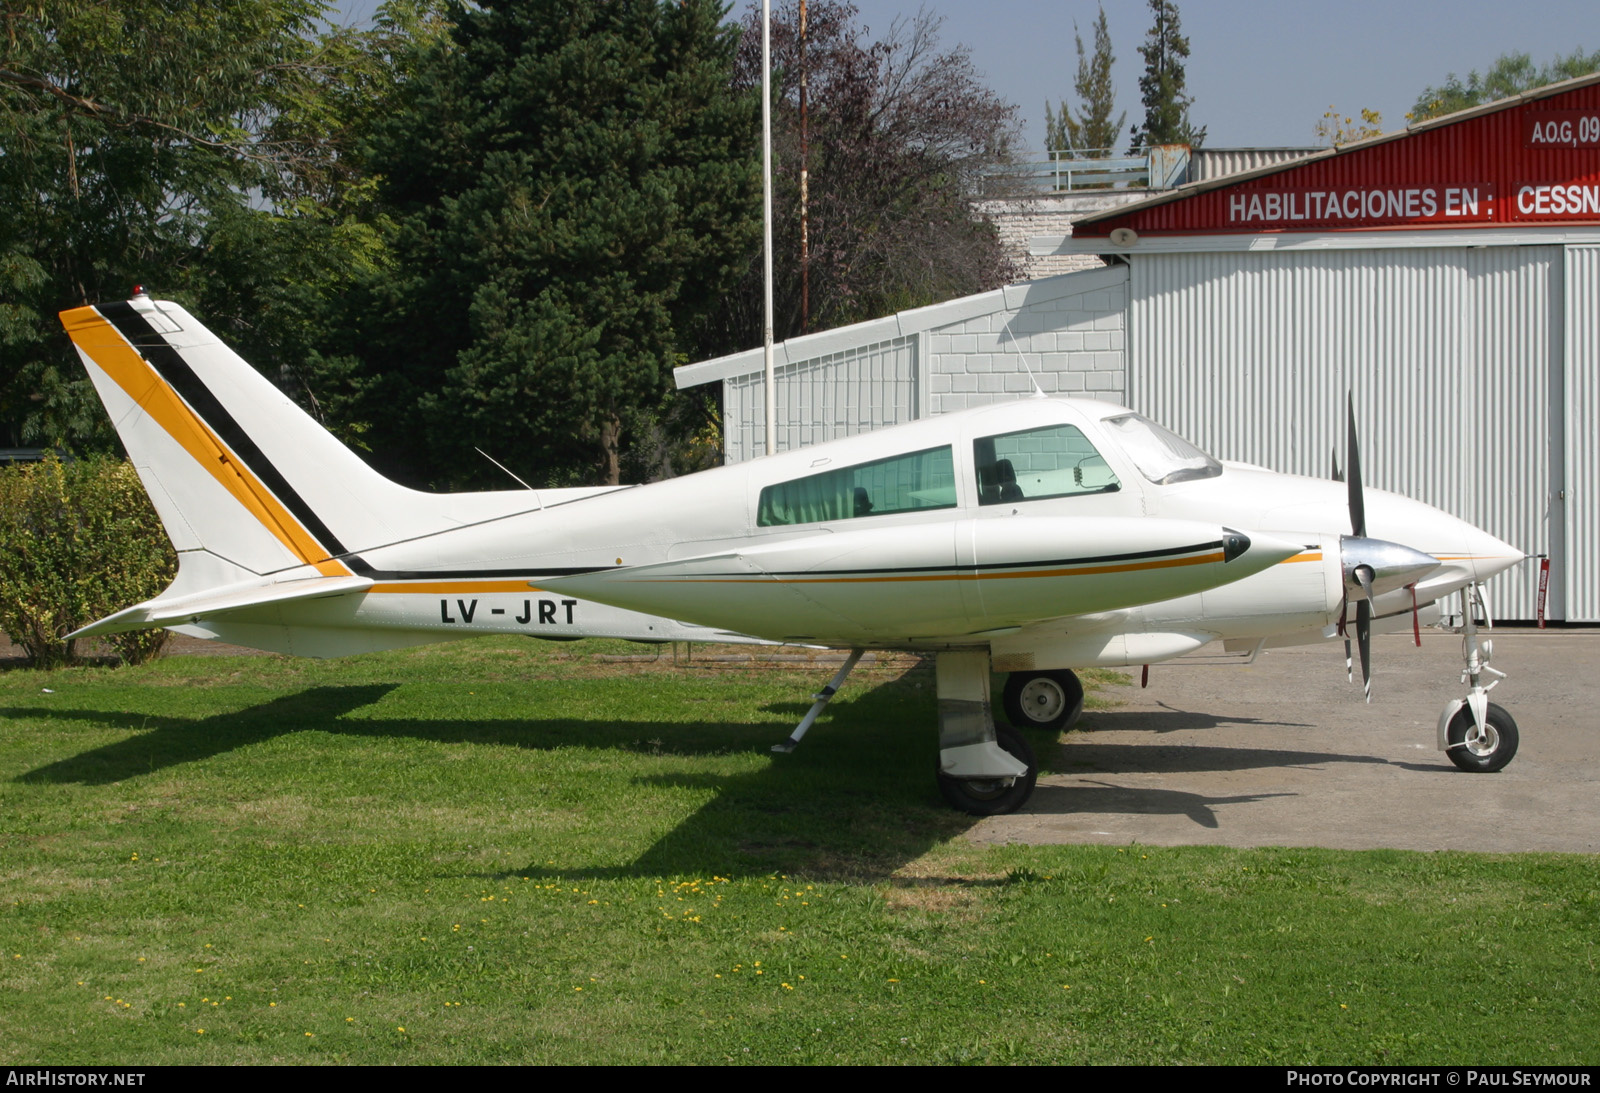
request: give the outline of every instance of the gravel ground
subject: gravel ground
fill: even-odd
[[[1148,688],[1115,688],[1111,696],[1125,704],[1085,715],[1086,731],[1071,733],[1054,758],[1055,774],[1042,778],[1025,812],[981,821],[969,836],[982,842],[1202,845],[1600,852],[1600,632],[1589,630],[1504,630],[1496,630],[1494,664],[1509,676],[1490,696],[1520,724],[1521,748],[1509,766],[1495,774],[1460,773],[1435,746],[1437,716],[1447,701],[1463,694],[1459,637],[1425,632],[1420,650],[1405,635],[1374,638],[1374,700],[1363,704],[1359,684],[1347,685],[1339,644],[1266,652],[1249,666],[1154,665]]]

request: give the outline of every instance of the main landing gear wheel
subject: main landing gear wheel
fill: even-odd
[[[1084,700],[1084,691],[1078,676],[1070,670],[1032,672],[1016,672],[1009,675],[1003,691],[1003,708],[1012,726],[1055,731],[1069,730],[1081,716]]]
[[[1035,786],[1038,770],[1033,750],[1017,730],[1008,726],[996,726],[996,741],[1001,749],[1027,765],[1025,774],[1008,782],[1004,779],[958,779],[940,773],[937,778],[942,795],[952,807],[972,815],[983,816],[1007,814],[1016,810],[1029,798]]]
[[[1483,732],[1479,732],[1470,707],[1463,705],[1450,721],[1447,730],[1448,756],[1457,767],[1465,771],[1487,773],[1502,770],[1514,757],[1519,745],[1519,735],[1516,723],[1506,710],[1490,702],[1487,707]]]

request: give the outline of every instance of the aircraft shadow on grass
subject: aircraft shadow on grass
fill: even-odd
[[[545,854],[515,875],[610,877],[724,876],[795,872],[813,876],[890,877],[898,868],[977,822],[945,808],[932,787],[937,743],[927,729],[932,695],[888,683],[838,700],[795,754],[771,757],[758,771],[739,774],[662,773],[634,779],[641,788],[684,788],[710,792],[712,797],[629,863],[573,869]],[[577,746],[682,756],[766,753],[806,705],[779,701],[762,708],[778,721],[669,723],[604,719],[416,719],[350,715],[382,701],[399,683],[312,687],[245,709],[198,719],[41,706],[0,710],[0,717],[72,719],[123,729],[134,735],[22,773],[16,782],[107,785],[154,774],[301,731],[551,750]],[[1091,737],[1061,746],[1052,767],[1111,775],[1156,769],[1178,773],[1353,762],[1383,763],[1382,759],[1290,750],[1095,744]],[[1201,827],[1216,828],[1215,806],[1247,804],[1272,795],[1207,796],[1164,789],[1118,787],[1101,782],[1097,789],[1044,786],[1029,811],[1055,813],[1185,814]],[[1156,732],[1168,716],[1194,728],[1194,714],[1157,711],[1137,715]]]

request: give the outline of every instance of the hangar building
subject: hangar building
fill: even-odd
[[[1342,442],[1346,391],[1354,393],[1366,482],[1438,505],[1551,562],[1548,616],[1575,622],[1600,622],[1600,456],[1600,80],[1598,73],[1287,163],[1191,184],[1078,221],[1071,236],[1034,240],[1035,253],[1097,255],[1108,264],[791,340],[776,348],[779,450],[974,405],[1045,391],[1105,398],[1136,408],[1222,457],[1308,475],[1326,475]],[[734,462],[762,451],[762,350],[758,349],[677,369],[678,386],[722,383],[727,459]],[[1536,567],[1530,563],[1496,579],[1491,601],[1499,618],[1532,619],[1536,609]]]

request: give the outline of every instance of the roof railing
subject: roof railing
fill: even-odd
[[[1033,192],[1069,192],[1096,189],[1169,189],[1182,184],[1186,177],[1190,150],[1188,145],[1159,145],[1147,148],[1137,154],[1117,154],[1117,149],[1051,149],[1044,152],[1043,159],[1019,164],[1014,177]]]

